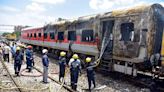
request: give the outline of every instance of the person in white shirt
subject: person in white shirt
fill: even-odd
[[[3,50],[4,56],[4,61],[8,61],[9,63],[9,58],[10,48],[6,43]]]

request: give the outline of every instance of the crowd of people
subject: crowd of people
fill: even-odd
[[[34,65],[34,59],[33,48],[31,45],[27,46],[18,44],[14,42],[13,42],[11,46],[10,45],[9,43],[1,42],[0,45],[0,54],[3,58],[3,61],[9,62],[12,61],[14,61],[14,66],[15,74],[16,76],[20,76],[19,74],[21,69],[22,63],[25,62],[26,62],[27,67],[25,68],[29,71],[27,72],[31,72],[32,68]],[[59,70],[59,82],[61,82],[61,78],[63,83],[66,71],[66,67],[68,67],[70,70],[71,89],[76,90],[77,88],[78,78],[80,74],[81,76],[82,64],[82,63],[80,59],[79,58],[78,54],[74,54],[73,53],[72,58],[71,57],[68,61],[67,55],[69,55],[69,53],[64,52],[66,51],[61,51],[59,57],[58,56]],[[87,57],[85,60],[86,64],[85,65],[85,69],[87,74],[88,84],[88,89],[91,90],[92,88],[91,84],[93,83],[95,89],[96,86],[95,79],[94,65],[95,65],[91,57]],[[48,51],[47,49],[43,49],[42,51],[42,55],[43,73],[43,83],[48,83],[48,72],[49,64]],[[12,57],[10,61],[9,55],[11,52],[11,54]],[[27,58],[25,59],[24,60],[24,55]]]

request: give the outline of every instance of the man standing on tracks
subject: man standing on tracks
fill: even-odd
[[[11,48],[12,59],[14,59],[14,56],[16,52],[16,47],[14,42],[13,41]]]
[[[9,63],[9,59],[10,47],[7,45],[9,44],[5,44],[3,51],[4,51],[4,61],[8,61]]]
[[[95,89],[96,85],[95,80],[95,76],[94,67],[95,63],[91,62],[93,60],[89,57],[87,57],[85,61],[86,61],[87,65],[86,64],[87,75],[88,81],[89,91],[91,91],[91,83],[93,83]]]
[[[33,58],[32,54],[33,56],[32,51],[32,46],[28,45],[30,46],[27,46],[26,53],[26,61],[27,67],[26,67],[28,70],[28,72],[31,72],[32,66],[32,62]]]
[[[65,55],[66,57],[66,52],[62,51],[63,52],[60,52],[59,62],[59,82],[61,82],[60,78],[61,79],[62,78],[64,78],[65,72],[66,63],[66,59]]]
[[[48,83],[48,79],[47,81],[48,76],[48,72],[49,60],[47,55],[48,51],[47,49],[43,49],[42,51],[43,55],[42,57],[43,71],[43,83]]]
[[[81,62],[78,58],[78,55],[76,54],[74,54],[72,58],[71,58],[69,62],[70,70],[71,81],[71,85],[72,89],[76,91],[77,85],[78,80],[79,72],[81,72]]]
[[[16,49],[16,53],[14,55],[14,67],[15,73],[18,77],[19,75],[19,73],[21,68],[23,57],[23,56],[20,50],[20,47],[17,47]]]

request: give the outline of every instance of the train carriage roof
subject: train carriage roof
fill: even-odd
[[[138,13],[142,13],[146,11],[150,8],[150,5],[140,5],[142,6],[137,6],[127,9],[122,10],[124,9],[121,10],[116,10],[112,11],[111,16],[118,16],[129,15]]]
[[[102,18],[111,16],[109,17],[119,17],[123,16],[134,15],[142,13],[146,13],[146,12],[150,11],[153,6],[159,6],[163,7],[159,4],[153,4],[151,5],[141,5],[129,8],[125,9],[114,10],[110,12],[105,13],[100,17]]]
[[[66,24],[74,24],[85,21],[88,21],[92,19],[96,19],[108,17],[115,17],[126,16],[136,14],[143,13],[149,11],[152,6],[155,5],[162,6],[159,4],[155,4],[151,5],[143,5],[137,6],[130,8],[126,9],[114,10],[110,12],[101,13],[97,14],[95,14],[84,16],[77,18],[68,20],[66,19],[59,21],[52,22],[47,25],[55,25],[62,26]],[[24,30],[35,29],[39,28],[43,28],[45,26],[40,26],[36,27],[31,27],[23,29]]]
[[[35,26],[31,27],[23,28],[22,31],[25,31],[35,29],[39,29],[44,27],[42,26]]]

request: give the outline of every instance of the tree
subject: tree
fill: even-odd
[[[21,32],[19,31],[11,33],[14,34],[16,34],[16,36],[18,39],[21,35]]]
[[[4,37],[9,34],[11,34],[9,32],[5,32],[1,35]]]

